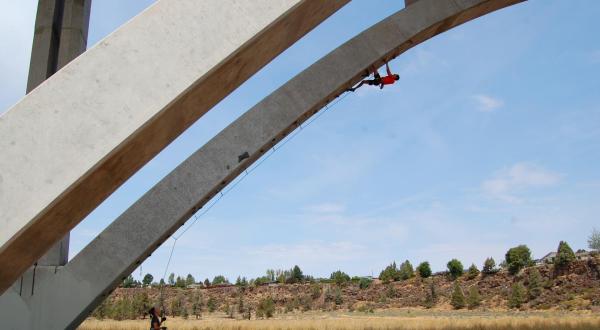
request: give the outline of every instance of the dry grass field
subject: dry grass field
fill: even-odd
[[[352,330],[356,329],[441,330],[475,329],[510,330],[515,329],[538,330],[569,330],[600,329],[600,314],[594,313],[534,312],[500,312],[438,311],[408,310],[381,310],[373,314],[355,313],[333,313],[320,312],[291,315],[279,316],[269,320],[241,320],[229,319],[222,315],[215,314],[201,320],[189,319],[170,319],[164,324],[171,330],[188,330],[221,329],[225,330],[284,329],[293,330],[297,329],[332,330],[345,329]],[[84,330],[140,330],[149,328],[149,320],[136,320],[120,321],[87,319],[79,329]]]

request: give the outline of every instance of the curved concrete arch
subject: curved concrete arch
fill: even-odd
[[[5,291],[15,280],[125,181],[199,118],[256,72],[313,28],[346,4],[350,0],[257,0],[251,1],[229,0],[159,0],[43,82],[5,113],[0,114],[0,259],[0,293]]]
[[[421,0],[379,22],[328,54],[279,88],[241,116],[193,154],[143,196],[120,216],[63,268],[40,279],[33,296],[21,299],[18,308],[30,310],[28,314],[20,316],[21,322],[29,322],[30,328],[60,329],[76,327],[125,276],[129,274],[203,205],[278,142],[347,88],[360,80],[371,66],[377,66],[422,42],[455,26],[524,0]],[[0,301],[0,315],[7,316],[7,308],[2,308],[4,296]]]

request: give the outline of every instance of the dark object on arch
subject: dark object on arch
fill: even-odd
[[[247,151],[242,154],[238,156],[238,163],[245,159],[249,158],[249,154]]]

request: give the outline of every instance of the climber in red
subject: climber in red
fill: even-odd
[[[349,88],[345,91],[349,91],[353,92],[364,84],[371,85],[379,85],[380,89],[383,89],[384,86],[393,84],[401,77],[397,74],[392,74],[392,73],[387,62],[385,63],[387,76],[381,77],[376,69],[374,71],[374,79],[369,79],[361,81],[357,86],[352,88]]]

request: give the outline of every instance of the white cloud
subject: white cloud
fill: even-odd
[[[509,168],[499,171],[491,178],[483,182],[481,186],[482,191],[489,197],[507,202],[515,203],[521,201],[517,194],[531,188],[535,188],[551,186],[557,184],[561,179],[561,175],[530,163],[518,163]]]
[[[482,94],[477,94],[479,95],[474,95],[473,98],[477,103],[478,107],[478,110],[482,112],[492,112],[501,107],[504,105],[504,102],[501,100],[488,95]]]

